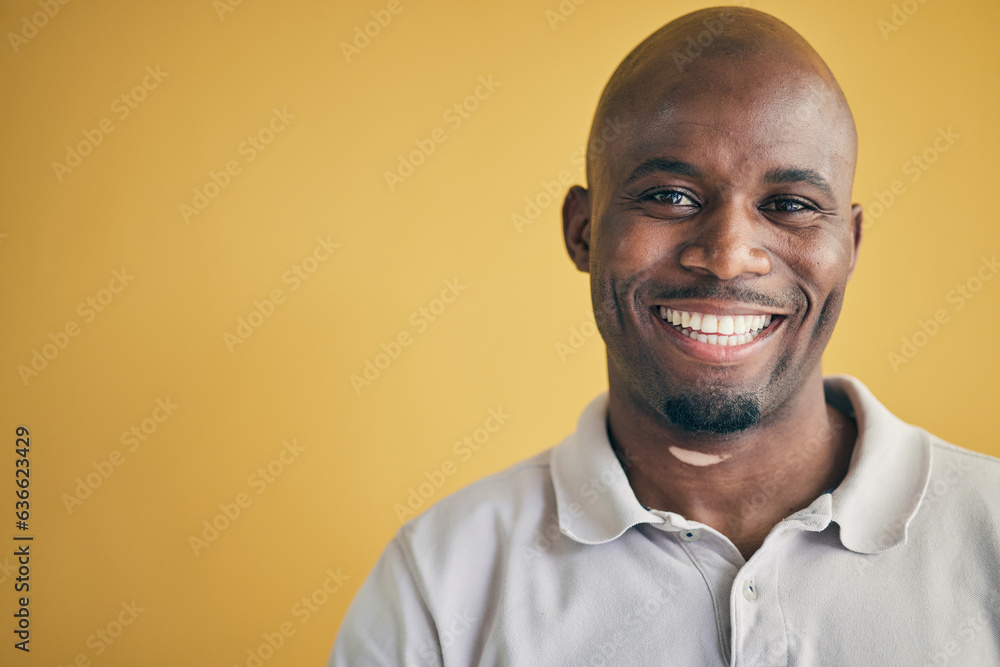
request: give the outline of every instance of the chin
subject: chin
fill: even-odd
[[[732,394],[713,392],[708,394],[683,393],[675,396],[665,397],[659,401],[659,412],[676,427],[687,432],[723,435],[739,433],[755,426],[760,422],[762,414],[760,399],[756,394]]]

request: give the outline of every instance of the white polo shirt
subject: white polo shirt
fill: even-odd
[[[859,434],[847,476],[838,487],[776,525],[749,561],[719,531],[671,512],[650,511],[637,502],[606,432],[607,393],[585,408],[576,431],[557,446],[447,497],[400,529],[351,604],[328,663],[337,667],[381,665],[653,666],[811,666],[1000,667],[1000,460],[956,447],[893,416],[855,377],[833,376],[824,379],[827,401],[856,418]],[[772,493],[781,479],[763,479],[758,494]]]

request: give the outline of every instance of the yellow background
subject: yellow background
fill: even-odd
[[[264,665],[323,665],[347,605],[399,523],[395,506],[449,462],[455,466],[430,501],[554,444],[571,431],[584,404],[605,387],[604,346],[597,335],[585,336],[571,356],[556,350],[589,320],[588,281],[564,256],[557,201],[519,231],[511,221],[565,169],[582,183],[578,159],[600,90],[621,58],[653,29],[705,3],[594,0],[560,9],[558,0],[476,3],[398,0],[402,10],[348,61],[341,49],[386,3],[244,2],[223,13],[210,1],[145,3],[97,0],[67,3],[15,51],[7,36],[2,52],[0,268],[3,343],[0,347],[1,542],[14,552],[14,429],[21,423],[31,428],[31,653],[13,649],[14,574],[0,568],[0,664],[68,665],[81,653],[98,666],[239,665],[285,622],[296,630]],[[1000,280],[989,281],[959,310],[947,295],[1000,249],[997,212],[999,6],[987,0],[911,1],[899,29],[882,35],[894,10],[892,2],[755,0],[751,6],[773,13],[800,31],[828,61],[852,104],[861,135],[855,199],[869,206],[898,179],[906,189],[866,230],[860,261],[823,369],[857,375],[898,415],[967,448],[1000,455],[994,424],[1000,356],[995,338]],[[437,127],[447,139],[392,192],[384,176]],[[223,337],[277,288],[285,299],[246,341],[229,350]],[[242,492],[253,502],[196,556],[189,540]],[[106,117],[115,128],[61,181],[52,166]],[[413,340],[360,394],[349,380],[403,331]],[[240,170],[203,211],[185,220],[179,209],[233,159]],[[483,425],[491,408],[509,412],[510,419],[465,461],[451,445]],[[319,236],[340,245],[295,292],[282,276],[314,251]],[[36,376],[23,380],[19,370],[72,320],[81,328]],[[238,150],[242,142],[269,124],[275,107],[295,116],[251,162]],[[167,397],[179,407],[133,452],[120,441]],[[292,439],[303,449],[259,495],[249,479]],[[457,128],[445,121],[445,111],[474,92],[481,76],[500,84]],[[902,366],[888,360],[941,308],[948,321]],[[65,498],[118,449],[123,460],[89,497],[68,509]],[[293,607],[323,585],[327,569],[350,578],[303,622]],[[168,73],[123,120],[111,103],[142,83],[148,67]],[[914,182],[905,164],[949,128],[958,136]],[[449,279],[466,287],[422,332],[410,317],[438,297]],[[134,278],[88,323],[77,305],[99,295],[121,268]],[[91,641],[133,600],[143,611],[110,646]],[[40,4],[13,0],[0,7],[0,28],[17,33]]]

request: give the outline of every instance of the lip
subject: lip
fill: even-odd
[[[715,345],[698,341],[682,334],[658,315],[661,304],[650,307],[650,314],[669,341],[687,355],[703,362],[718,365],[732,365],[741,363],[759,354],[768,346],[772,339],[783,327],[786,315],[765,311],[754,308],[748,309],[744,307],[733,308],[705,305],[681,307],[675,304],[667,307],[715,315],[760,315],[769,314],[773,316],[771,324],[766,328],[751,342],[735,347]]]

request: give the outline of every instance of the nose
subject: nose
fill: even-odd
[[[700,217],[692,226],[692,238],[682,250],[679,260],[684,268],[701,274],[713,276],[721,280],[728,280],[745,275],[766,275],[771,269],[770,253],[759,243],[763,224],[752,213],[742,210],[733,203],[728,203]]]

